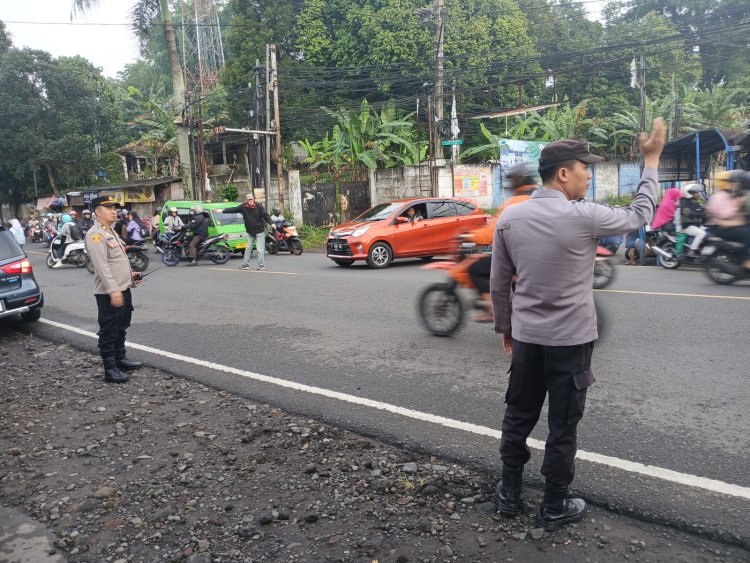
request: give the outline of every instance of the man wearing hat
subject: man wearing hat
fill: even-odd
[[[545,398],[549,395],[548,418],[549,429],[541,471],[545,478],[544,498],[535,519],[539,526],[551,531],[582,518],[586,508],[584,500],[566,496],[574,475],[574,460],[577,448],[577,426],[583,415],[587,388],[595,381],[591,368],[591,356],[598,333],[592,286],[597,238],[631,231],[644,225],[653,217],[658,189],[657,169],[665,138],[664,122],[659,118],[654,121],[651,136],[641,133],[640,148],[645,165],[637,193],[629,207],[614,208],[582,200],[592,177],[589,165],[604,160],[590,153],[585,143],[573,140],[556,141],[545,146],[540,155],[539,170],[543,188],[534,192],[529,199],[506,210],[497,222],[494,235],[490,285],[496,331],[502,335],[503,348],[512,358],[500,447],[503,469],[496,493],[498,512],[507,515],[517,515],[525,509],[521,497],[523,467],[531,456],[526,441],[538,421]],[[514,276],[518,276],[515,289],[511,289]]]
[[[140,283],[140,274],[132,272],[122,241],[112,228],[117,219],[118,202],[113,195],[105,195],[92,199],[96,221],[86,234],[85,242],[86,250],[95,269],[94,291],[98,309],[99,337],[98,345],[104,365],[106,382],[125,383],[129,378],[125,371],[137,369],[142,366],[141,362],[131,361],[126,356],[125,342],[127,329],[130,325],[132,310],[131,288]]]
[[[272,219],[261,203],[257,202],[252,192],[245,195],[245,203],[238,206],[230,208],[215,210],[215,212],[234,213],[241,213],[243,216],[245,227],[248,234],[248,245],[244,253],[243,262],[239,269],[244,270],[250,269],[250,259],[252,254],[254,242],[258,255],[258,270],[265,270],[264,256],[265,254],[265,234],[266,230],[264,222],[273,227]]]

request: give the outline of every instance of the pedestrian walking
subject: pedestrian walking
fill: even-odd
[[[645,225],[653,216],[658,190],[657,169],[666,134],[663,119],[655,119],[651,136],[641,133],[640,148],[645,164],[637,192],[630,206],[616,208],[583,201],[592,175],[588,165],[604,160],[590,153],[585,142],[564,139],[550,143],[541,151],[539,167],[543,188],[534,192],[527,201],[508,208],[498,220],[494,236],[490,284],[496,332],[501,333],[503,349],[512,358],[500,447],[503,468],[496,492],[498,511],[505,515],[517,515],[525,508],[521,498],[523,467],[531,457],[526,441],[538,421],[545,398],[549,394],[548,419],[549,430],[541,472],[545,479],[544,497],[536,517],[537,524],[547,530],[556,530],[562,525],[580,520],[585,514],[586,504],[581,498],[568,498],[568,488],[574,477],[574,460],[577,449],[577,426],[583,415],[587,390],[595,381],[591,368],[591,357],[598,334],[592,284],[597,238],[631,231]],[[514,276],[518,279],[512,291]]]
[[[129,381],[129,376],[123,372],[140,368],[143,363],[127,359],[125,345],[127,329],[130,325],[133,308],[132,303],[131,289],[140,283],[140,274],[132,272],[122,241],[112,228],[117,219],[117,211],[119,204],[113,196],[100,196],[92,200],[95,217],[95,222],[86,235],[85,246],[95,270],[94,283],[94,292],[98,309],[99,337],[98,344],[105,371],[105,380],[109,382],[122,383]]]
[[[18,219],[14,218],[9,221],[9,230],[14,237],[16,241],[23,250],[26,242],[26,238],[23,227],[21,225]]]
[[[244,204],[235,207],[216,210],[220,213],[242,213],[248,238],[248,242],[240,269],[245,270],[250,269],[250,259],[252,255],[253,242],[258,253],[258,270],[265,271],[265,264],[264,260],[265,250],[265,223],[273,227],[272,219],[261,203],[256,202],[254,195],[251,193],[246,194]]]

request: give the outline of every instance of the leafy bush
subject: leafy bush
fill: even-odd
[[[317,227],[309,225],[297,224],[298,232],[303,245],[306,248],[313,248],[325,245],[329,229],[324,227]]]
[[[228,201],[235,201],[238,195],[238,187],[234,184],[230,183],[222,187],[219,191],[219,195],[221,199]]]

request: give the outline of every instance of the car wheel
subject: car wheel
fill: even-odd
[[[39,320],[41,316],[41,308],[33,310],[21,314],[21,320],[24,322],[34,322]]]
[[[387,243],[379,242],[372,245],[368,253],[367,263],[370,268],[377,269],[381,269],[389,267],[392,261],[392,252]]]
[[[344,267],[348,267],[352,265],[354,261],[352,260],[343,260],[335,259],[334,262],[335,263],[339,266]]]

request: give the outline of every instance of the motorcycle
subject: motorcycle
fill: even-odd
[[[130,263],[131,269],[135,272],[143,272],[148,268],[150,261],[143,248],[143,243],[130,245],[125,245],[125,251]],[[89,259],[89,263],[86,266],[89,273],[94,274],[95,270],[92,262]]]
[[[274,226],[269,228],[266,237],[266,251],[270,254],[276,254],[280,251],[287,251],[295,255],[301,255],[303,251],[303,246],[300,240],[296,227],[287,221],[283,221],[277,225],[281,226],[281,231]]]
[[[91,263],[90,259],[85,249],[85,245],[83,240],[78,241],[74,241],[66,245],[64,251],[61,248],[64,242],[59,234],[54,238],[49,246],[49,251],[46,260],[46,265],[50,268],[54,267],[58,258],[61,258],[62,264],[70,264],[79,267],[89,267]]]
[[[452,261],[432,262],[421,267],[425,269],[445,270],[450,279],[446,282],[435,283],[427,287],[419,297],[418,306],[421,322],[435,336],[451,336],[463,325],[465,313],[465,305],[457,290],[463,288],[472,290],[471,308],[478,310],[486,310],[487,305],[480,297],[470,277],[469,269],[473,263],[487,255],[479,250],[473,242],[468,242],[459,237],[458,246]],[[612,253],[608,250],[598,246],[594,270],[593,286],[599,290],[613,282],[615,270],[611,259]]]
[[[32,243],[39,243],[43,242],[43,238],[42,233],[40,228],[36,226],[29,226],[27,229],[27,236]]]
[[[197,259],[205,259],[210,260],[217,264],[224,264],[229,261],[230,255],[230,251],[225,242],[229,236],[225,234],[206,237],[197,247]],[[183,257],[187,258],[188,243],[186,241],[187,229],[182,229],[167,236],[167,241],[162,253],[162,262],[169,267],[176,266]]]
[[[666,269],[678,269],[682,264],[695,265],[703,265],[706,255],[703,251],[709,237],[705,237],[695,256],[690,256],[684,252],[688,245],[690,239],[685,240],[682,252],[678,254],[676,250],[679,234],[660,230],[655,231],[650,231],[647,235],[646,247],[658,255],[661,266]]]
[[[737,242],[729,241],[710,235],[706,237],[701,253],[704,258],[703,263],[707,277],[716,284],[723,285],[728,285],[740,280],[750,279],[750,274],[743,266],[744,244]]]

